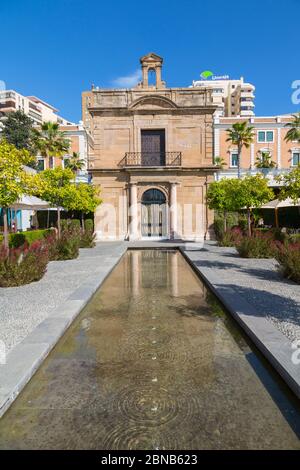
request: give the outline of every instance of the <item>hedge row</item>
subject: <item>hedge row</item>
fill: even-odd
[[[10,248],[17,248],[23,245],[24,245],[25,241],[28,245],[30,245],[35,241],[40,240],[44,238],[48,235],[50,234],[52,229],[45,229],[43,230],[37,230],[21,232],[11,233],[9,235],[9,244]],[[2,243],[3,239],[3,235],[0,235],[0,244]]]

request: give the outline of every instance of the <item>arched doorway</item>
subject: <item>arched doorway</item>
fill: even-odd
[[[164,193],[158,189],[154,188],[147,190],[143,193],[141,203],[141,233],[142,237],[153,238],[166,238],[168,233],[167,220],[167,208],[166,197]]]

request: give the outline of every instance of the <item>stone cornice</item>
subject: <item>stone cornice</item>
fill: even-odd
[[[139,114],[147,115],[160,114],[173,114],[177,115],[188,114],[192,115],[197,114],[213,113],[216,109],[216,105],[205,105],[203,106],[192,106],[172,108],[150,109],[129,109],[124,107],[120,108],[119,107],[111,108],[89,107],[89,111],[92,115],[115,116],[129,116]]]
[[[95,174],[98,173],[110,173],[108,172],[115,173],[134,173],[138,172],[147,173],[152,172],[161,173],[166,172],[170,173],[187,172],[203,171],[204,172],[215,172],[218,168],[213,165],[200,165],[196,167],[182,167],[184,166],[178,167],[144,167],[110,168],[89,168],[87,172]]]

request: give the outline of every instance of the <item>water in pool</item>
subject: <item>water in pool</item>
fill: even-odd
[[[248,342],[196,275],[179,252],[164,250],[132,250],[126,254],[41,367],[0,422],[0,448],[7,449],[218,449],[299,449],[300,419],[298,402]]]

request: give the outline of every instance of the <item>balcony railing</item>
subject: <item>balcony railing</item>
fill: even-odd
[[[159,166],[166,167],[170,166],[172,167],[181,166],[182,156],[181,152],[166,152],[162,153],[158,152],[126,152],[124,157],[120,163],[120,166],[127,167],[161,167]]]

